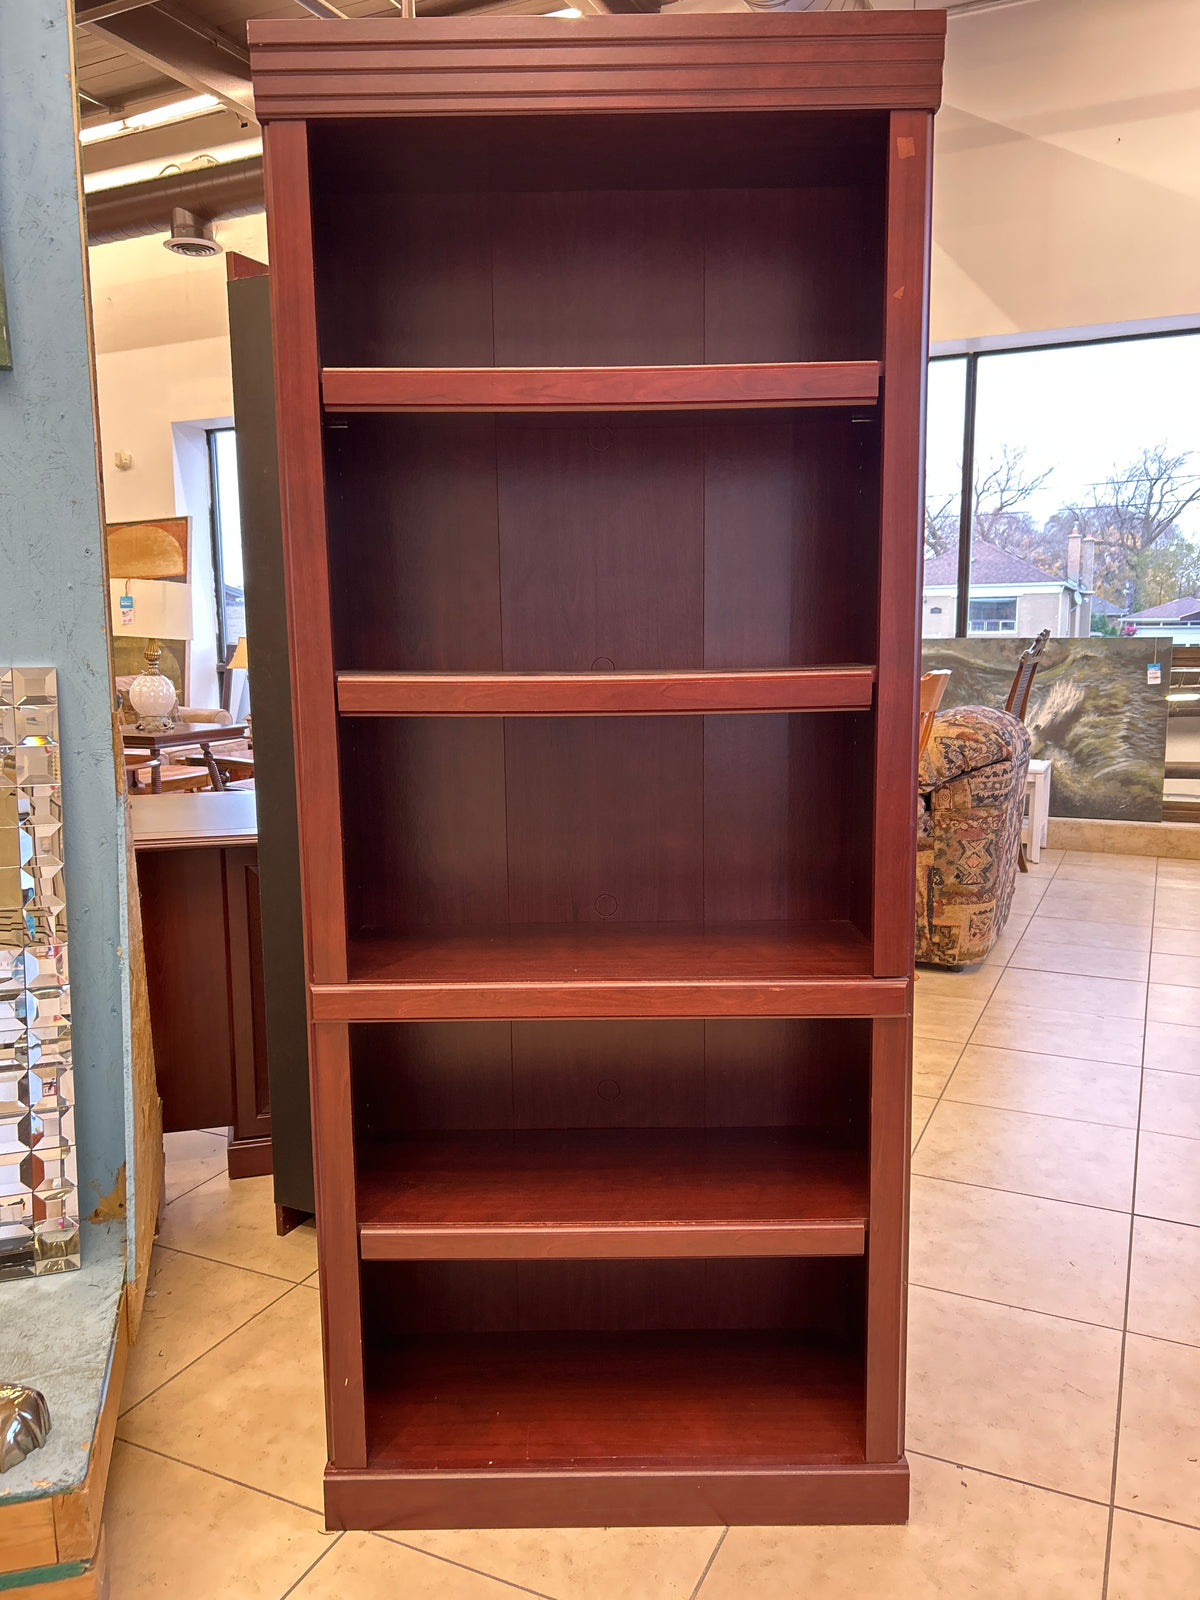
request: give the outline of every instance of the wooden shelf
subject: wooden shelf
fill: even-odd
[[[341,672],[337,678],[338,705],[342,715],[596,715],[816,711],[870,709],[876,669],[866,664],[749,671],[720,671],[532,673],[411,673]]]
[[[762,408],[872,404],[878,399],[881,366],[877,361],[851,361],[737,365],[570,367],[474,367],[452,368],[394,367],[326,367],[322,373],[322,394],[326,412],[571,412]]]
[[[904,1015],[908,1001],[908,979],[872,977],[870,942],[849,922],[807,923],[781,921],[712,926],[679,923],[514,925],[480,930],[431,929],[385,938],[356,939],[349,942],[348,983],[312,985],[312,1014],[317,1021],[555,1017],[786,1016],[875,1017]]]
[[[748,1331],[575,1333],[496,1333],[439,1336],[374,1351],[367,1395],[368,1461],[375,1468],[525,1470],[766,1468],[807,1464],[858,1464],[863,1462],[862,1363],[856,1356],[811,1345],[798,1333]]]
[[[865,1155],[819,1142],[797,1129],[596,1129],[426,1133],[365,1147],[357,1177],[360,1238],[363,1259],[564,1259],[636,1257],[862,1255],[869,1194]]]

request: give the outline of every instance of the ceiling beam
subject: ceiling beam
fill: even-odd
[[[296,0],[296,3],[315,16],[327,19],[338,19],[345,20],[347,14],[340,10],[328,0]]]
[[[154,0],[76,0],[74,15],[76,25],[83,25],[104,20],[152,4]]]
[[[164,2],[140,6],[86,25],[139,59],[197,93],[210,93],[244,119],[254,120],[253,101],[248,52],[176,4]]]

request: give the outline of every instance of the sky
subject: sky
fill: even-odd
[[[1024,506],[1039,525],[1065,504],[1089,498],[1091,484],[1102,484],[1114,467],[1125,466],[1145,448],[1164,442],[1173,453],[1194,452],[1189,471],[1200,477],[1200,332],[1134,340],[981,356],[978,371],[975,462],[978,470],[998,455],[1003,446],[1026,449],[1025,466],[1031,475],[1052,468],[1047,485]],[[965,358],[931,362],[927,435],[927,496],[935,502],[960,490]],[[1181,530],[1200,542],[1200,502],[1180,519]]]

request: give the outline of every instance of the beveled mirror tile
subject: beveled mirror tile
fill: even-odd
[[[1144,1075],[1141,1122],[1142,1131],[1172,1134],[1176,1136],[1200,1139],[1200,1076],[1173,1072],[1147,1071]],[[1200,1161],[1200,1149],[1196,1157]]]
[[[1138,1068],[973,1044],[964,1048],[945,1092],[947,1099],[1005,1109],[1136,1128],[1142,1075]]]
[[[943,1097],[932,1115],[913,1159],[913,1173],[1042,1197],[1128,1212],[1133,1182],[1136,1135],[1133,1130],[952,1102]]]
[[[1118,1509],[1114,1516],[1106,1600],[1169,1600],[1200,1595],[1200,1529],[1183,1527]]]
[[[699,1594],[703,1600],[951,1600],[1100,1600],[1108,1509],[950,1464],[912,1456],[912,1512],[905,1527],[731,1527]]]
[[[916,1287],[910,1291],[910,1320],[907,1442],[910,1449],[1040,1486],[1107,1502],[1110,1487],[1122,1334],[1116,1330]]]
[[[909,1276],[912,1283],[1032,1310],[1120,1328],[1123,1321],[1130,1224],[1126,1214],[917,1176],[913,1178]]]
[[[1135,1217],[1130,1277],[1128,1322],[1129,1330],[1165,1340],[1200,1345],[1200,1226],[1167,1222],[1145,1217]]]
[[[1200,1141],[1144,1131],[1140,1134],[1135,1209],[1137,1214],[1200,1226]]]
[[[1126,1343],[1115,1503],[1124,1508],[1200,1526],[1200,1348],[1129,1333]]]

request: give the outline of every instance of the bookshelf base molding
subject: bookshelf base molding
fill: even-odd
[[[716,1472],[704,1470],[660,1472],[467,1472],[326,1471],[324,1504],[328,1529],[375,1531],[494,1528],[669,1526],[903,1525],[909,1516],[910,1476],[906,1458],[891,1464]]]

